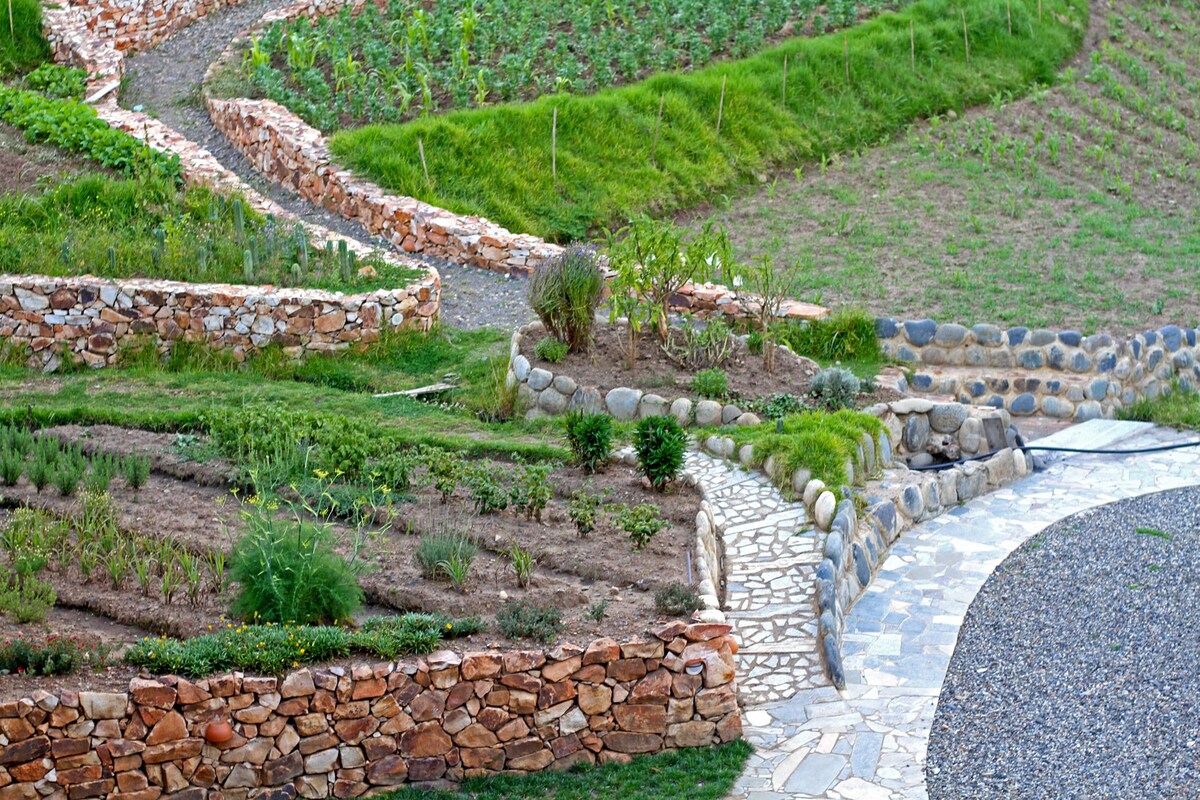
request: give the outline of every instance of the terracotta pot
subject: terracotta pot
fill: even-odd
[[[234,733],[231,726],[227,721],[211,721],[206,727],[204,735],[206,740],[210,743],[215,744],[221,744],[227,742],[232,738]]]

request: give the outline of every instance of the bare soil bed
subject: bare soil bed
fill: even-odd
[[[113,174],[94,162],[71,156],[60,149],[29,142],[19,130],[9,125],[0,123],[0,194],[15,192],[35,192],[43,179],[53,177],[73,177],[85,172]]]
[[[687,367],[665,352],[654,333],[648,330],[641,335],[635,370],[628,369],[625,327],[605,326],[598,329],[592,346],[586,352],[570,352],[559,365],[538,358],[534,351],[537,344],[546,334],[527,335],[522,342],[522,352],[533,366],[570,377],[580,385],[608,389],[625,386],[663,395],[669,400],[679,396],[695,397],[690,385],[698,369]],[[732,337],[728,358],[723,363],[713,366],[726,372],[731,399],[751,400],[782,392],[804,397],[820,367],[817,363],[781,348],[777,350],[775,372],[769,376],[764,369],[762,355],[751,354],[741,338]]]
[[[652,492],[635,472],[618,464],[599,474],[587,476],[575,467],[557,467],[552,476],[554,496],[538,523],[510,510],[484,516],[475,515],[468,490],[460,486],[446,504],[432,487],[416,487],[411,496],[376,514],[367,556],[370,568],[359,580],[369,605],[361,616],[413,611],[482,617],[489,627],[505,600],[522,600],[559,609],[564,616],[562,638],[583,643],[598,636],[630,637],[664,617],[655,610],[654,590],[672,582],[688,583],[695,514],[701,502],[694,490],[679,484],[663,495]],[[243,528],[240,505],[224,477],[233,470],[217,461],[201,464],[181,456],[173,435],[106,427],[63,426],[45,431],[88,450],[151,455],[155,470],[144,487],[135,491],[116,477],[109,488],[123,531],[155,539],[169,539],[197,554],[216,549],[229,552]],[[3,635],[86,632],[117,648],[147,635],[196,637],[224,624],[230,598],[207,590],[191,602],[179,595],[167,604],[155,583],[145,594],[129,576],[116,588],[100,568],[86,581],[77,563],[61,566],[53,561],[40,577],[53,585],[60,600],[45,624],[0,628]],[[637,553],[625,535],[609,522],[603,522],[586,538],[580,538],[566,512],[572,493],[586,489],[612,503],[653,503],[669,525]],[[413,556],[421,533],[444,531],[464,532],[478,544],[480,551],[464,590],[424,577]],[[0,504],[10,509],[25,505],[44,508],[64,516],[78,512],[78,496],[63,497],[51,486],[38,493],[24,475],[14,487],[0,487]],[[505,553],[514,543],[531,552],[538,562],[530,586],[521,587]],[[453,643],[455,647],[484,647],[516,644],[492,630]],[[0,676],[0,697],[26,693],[38,680]],[[130,672],[119,668],[89,676],[88,681],[119,685]],[[591,619],[585,612],[601,600],[608,603],[602,620]],[[350,535],[352,529],[338,524],[339,533]]]

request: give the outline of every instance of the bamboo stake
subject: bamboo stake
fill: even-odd
[[[427,186],[431,188],[431,183],[424,150],[422,137],[418,137],[418,146],[420,158]]]
[[[785,53],[783,64],[782,91],[782,103],[786,108],[787,94],[787,85],[788,63],[788,55]]]
[[[969,41],[967,23],[965,17],[965,12],[960,8],[960,14],[963,23],[964,39],[964,43],[966,62],[969,66],[970,60]]]
[[[910,17],[910,57],[911,69],[915,72],[915,41],[914,22]]]
[[[723,75],[722,84],[720,96],[717,123],[716,126],[716,134],[719,138],[723,115],[723,106],[726,89],[727,75]]]
[[[1040,22],[1042,18],[1042,0],[1038,0],[1038,18]]]
[[[1012,34],[1012,28],[1011,5],[1011,0],[1006,0],[1006,4],[1007,22],[1008,32],[1011,37]]]
[[[657,164],[656,157],[657,144],[659,137],[665,101],[665,94],[660,94],[660,100],[657,117],[652,146],[652,150],[651,159],[653,163]]]
[[[552,179],[556,182],[557,178],[556,157],[557,131],[557,123],[558,111],[556,106],[553,110],[552,133]]]
[[[844,34],[844,50],[845,72],[847,83],[851,81],[849,56],[848,41],[848,34]]]
[[[10,29],[10,37],[15,43],[14,11],[13,8],[13,0],[8,0],[7,6]]]

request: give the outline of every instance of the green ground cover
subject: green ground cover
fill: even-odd
[[[523,100],[562,91],[583,94],[638,80],[652,73],[702,67],[719,58],[746,58],[765,43],[808,28],[818,32],[855,23],[860,14],[875,13],[892,2],[844,0],[822,5],[813,0],[594,0],[565,4],[549,0],[497,0],[481,5],[429,4],[406,0],[395,0],[382,10],[370,3],[357,16],[345,8],[338,15],[317,20],[300,19],[272,24],[247,51],[242,69],[254,88],[295,111],[314,126],[327,130],[368,122],[400,122],[430,113]]]
[[[1195,324],[1200,318],[1195,299],[1200,288],[1200,210],[1194,202],[1200,183],[1200,7],[1194,2],[1163,4],[1146,0],[1118,0],[1093,19],[1095,45],[1053,82],[1019,101],[999,92],[984,106],[956,119],[941,117],[911,126],[903,137],[877,148],[848,150],[795,173],[782,173],[752,196],[715,203],[716,217],[729,229],[738,257],[770,256],[777,264],[795,264],[806,272],[807,300],[863,306],[877,315],[1126,333],[1171,323]],[[699,227],[714,209],[703,209],[693,225]]]
[[[1150,400],[1141,400],[1120,411],[1120,417],[1124,419],[1142,421],[1183,429],[1200,430],[1200,393],[1183,391],[1175,387],[1171,394]]]
[[[1019,0],[1008,5],[990,0],[923,0],[897,13],[888,13],[838,34],[793,39],[756,56],[688,73],[660,74],[639,83],[587,96],[558,94],[522,104],[452,112],[399,125],[374,125],[338,133],[330,143],[337,158],[360,174],[397,193],[412,195],[459,212],[480,214],[510,228],[554,239],[576,238],[644,211],[663,212],[687,207],[737,189],[774,166],[795,163],[875,144],[917,118],[980,102],[1003,92],[1020,93],[1032,84],[1052,81],[1057,66],[1079,46],[1088,11],[1081,0],[1043,2]],[[557,175],[552,174],[551,128],[557,110]],[[426,181],[418,152],[425,152],[429,177]],[[963,17],[969,36],[969,61],[964,41]],[[785,55],[788,63],[786,95],[783,87]]]
[[[686,798],[690,800],[718,800],[726,796],[743,769],[752,748],[744,742],[738,741],[720,747],[682,749],[657,755],[635,758],[630,764],[613,764],[561,773],[548,772],[521,776],[512,775],[469,779],[453,790],[405,788],[387,796],[392,800],[592,800],[596,798],[620,797],[624,800],[661,800],[665,798]]]

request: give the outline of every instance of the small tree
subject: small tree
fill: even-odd
[[[732,248],[725,230],[710,219],[699,231],[688,237],[688,231],[668,220],[656,220],[642,216],[609,237],[609,252],[611,265],[618,275],[630,275],[622,288],[636,295],[641,317],[655,326],[660,342],[667,341],[670,301],[685,285],[700,279],[708,279],[717,271],[728,270],[732,262]],[[618,284],[614,284],[614,302],[617,296]]]
[[[783,303],[797,293],[800,287],[802,275],[794,266],[777,268],[766,255],[757,258],[741,272],[741,284],[746,294],[742,298],[742,305],[753,314],[755,322],[761,333],[764,368],[767,374],[773,374],[775,365],[775,323],[780,317]]]

